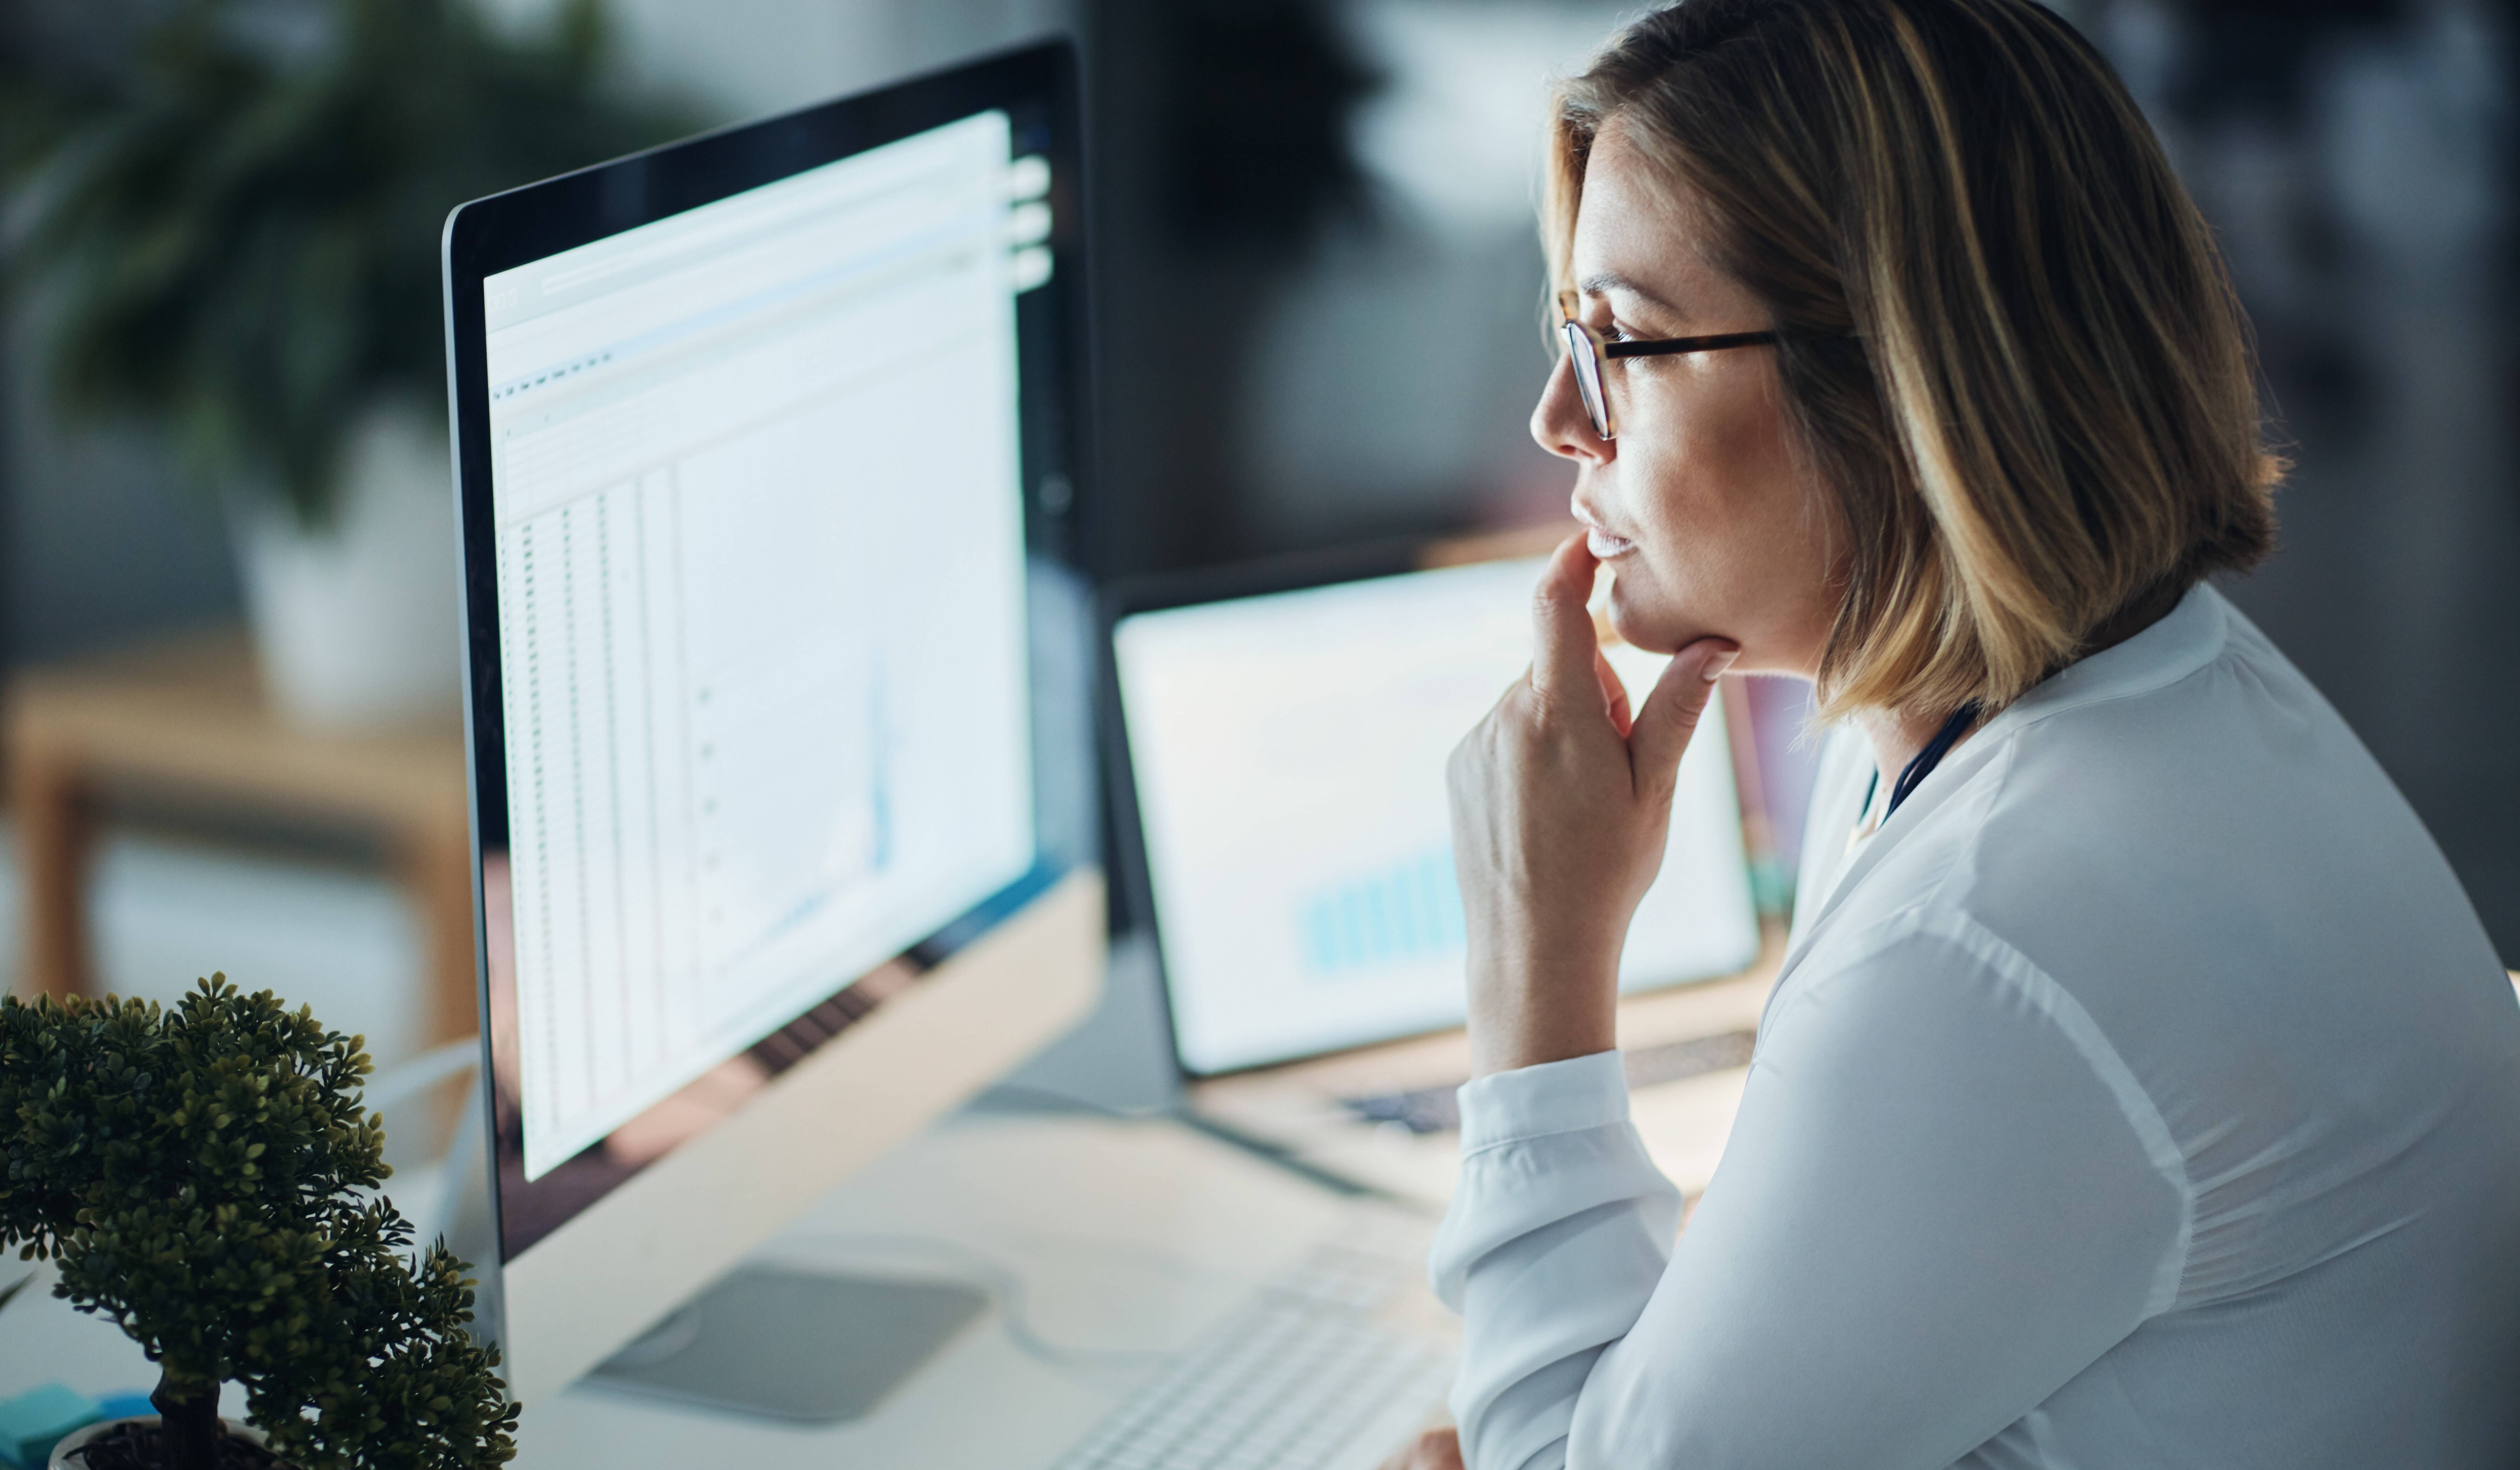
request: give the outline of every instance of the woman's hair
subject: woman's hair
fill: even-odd
[[[2062,21],[2029,0],[1688,0],[1638,20],[1558,93],[1545,226],[1556,289],[1564,289],[1582,181],[1593,142],[1612,125],[1706,222],[1714,259],[1769,310],[1789,422],[1807,462],[1840,504],[1850,537],[1846,591],[1818,672],[1822,711],[2000,709],[2075,656],[2112,613],[2224,568],[2248,568],[2273,542],[2272,490],[2285,467],[2262,445],[2252,348],[2211,235],[2108,63]]]

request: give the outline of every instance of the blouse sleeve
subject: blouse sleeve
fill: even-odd
[[[1465,1319],[1464,1359],[1452,1403],[1471,1469],[1864,1465],[1888,1470],[1941,1470],[2018,1419],[2177,1296],[2193,1204],[2183,1164],[2150,1099],[2089,1016],[2051,978],[1965,916],[1916,914],[1795,977],[1767,1021],[1725,1161],[1675,1250],[1679,1195],[1652,1167],[1631,1124],[1616,1052],[1482,1078],[1462,1089],[1464,1172],[1432,1260],[1437,1290]]]

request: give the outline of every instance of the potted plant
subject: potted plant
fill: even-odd
[[[0,77],[0,109],[23,181],[10,272],[44,331],[51,396],[70,421],[139,421],[164,433],[188,476],[227,503],[265,677],[282,708],[311,724],[359,725],[402,719],[454,698],[459,661],[455,535],[444,420],[439,238],[447,211],[464,200],[661,142],[692,126],[682,111],[623,98],[602,82],[606,33],[595,0],[565,0],[544,31],[498,28],[460,0],[173,0],[107,66],[27,65]]]
[[[291,1013],[267,992],[248,997],[215,974],[170,1008],[138,1002],[0,998],[0,1245],[58,1264],[55,1293],[81,1310],[114,1318],[159,1367],[155,1417],[100,1424],[64,1443],[54,1461],[80,1470],[230,1470],[284,1461],[300,1469],[452,1470],[506,1462],[518,1414],[494,1371],[498,1356],[467,1335],[473,1285],[441,1241],[411,1256],[410,1227],[382,1195],[382,1130],[361,1105],[360,1081],[371,1069],[359,1039],[324,1030],[304,1007]],[[240,1433],[217,1416],[220,1386],[238,1381],[258,1434]]]

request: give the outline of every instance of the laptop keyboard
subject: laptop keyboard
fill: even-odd
[[[1423,1270],[1427,1231],[1422,1222],[1379,1211],[1367,1212],[1281,1276],[1105,1419],[1060,1461],[1055,1470],[1371,1470],[1436,1415],[1450,1381],[1454,1356],[1444,1344],[1378,1325],[1372,1315],[1408,1276]]]
[[[1628,1087],[1640,1089],[1749,1064],[1755,1048],[1756,1031],[1741,1031],[1689,1039],[1626,1052],[1624,1063]],[[1362,1122],[1399,1123],[1418,1135],[1454,1131],[1460,1126],[1456,1084],[1343,1099],[1343,1105]]]

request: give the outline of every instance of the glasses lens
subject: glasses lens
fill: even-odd
[[[1596,432],[1606,439],[1609,433],[1607,408],[1602,385],[1600,361],[1591,337],[1579,324],[1570,321],[1561,325],[1561,332],[1580,396]]]

